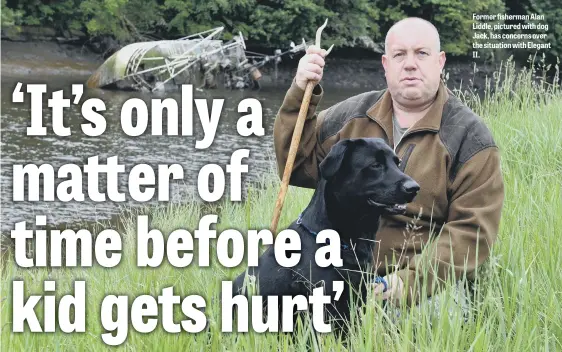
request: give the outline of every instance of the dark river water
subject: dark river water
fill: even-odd
[[[64,124],[71,128],[72,134],[67,137],[58,137],[52,132],[51,113],[46,101],[53,91],[64,90],[64,98],[71,98],[71,83],[84,83],[87,77],[55,75],[30,79],[2,77],[1,112],[1,165],[2,233],[10,232],[16,222],[27,220],[29,229],[35,221],[35,215],[46,215],[48,223],[52,225],[87,221],[92,222],[109,219],[125,208],[149,205],[164,205],[154,197],[152,202],[137,203],[128,195],[127,174],[135,164],[149,164],[156,170],[158,164],[182,164],[184,171],[184,180],[171,181],[170,202],[184,202],[197,196],[197,176],[203,165],[211,163],[220,165],[224,171],[235,149],[250,149],[250,156],[242,162],[248,165],[248,172],[243,179],[243,188],[265,173],[275,169],[272,138],[274,118],[288,87],[288,83],[281,86],[265,86],[259,91],[220,90],[194,91],[194,98],[207,98],[210,102],[212,98],[225,98],[217,132],[211,146],[206,149],[195,149],[195,141],[203,139],[204,135],[198,115],[194,112],[194,132],[192,136],[151,136],[149,132],[137,137],[129,137],[121,130],[120,115],[122,104],[130,98],[142,98],[150,109],[150,99],[175,98],[180,106],[181,92],[153,94],[95,89],[86,89],[80,103],[88,98],[95,97],[102,99],[106,105],[106,111],[102,113],[107,122],[106,131],[99,137],[89,137],[82,132],[80,125],[86,122],[81,113],[80,105],[72,105],[64,111]],[[81,166],[92,156],[99,156],[100,164],[105,163],[108,157],[117,156],[120,164],[125,165],[125,173],[120,174],[119,189],[128,196],[126,202],[96,202],[89,200],[87,192],[87,177],[84,173],[83,189],[85,200],[81,202],[45,202],[13,202],[13,165],[50,164],[57,171],[60,166],[71,163]],[[26,136],[26,129],[30,124],[30,101],[27,93],[25,103],[12,103],[12,94],[17,82],[28,83],[47,83],[48,91],[43,100],[43,115],[48,136]],[[238,103],[249,96],[258,99],[262,106],[265,136],[242,137],[237,133],[236,121],[247,113],[238,113]],[[327,91],[320,107],[326,107],[340,100],[361,92],[362,90],[334,88]],[[102,176],[99,181],[99,191],[104,193],[106,183]],[[229,199],[228,189],[222,199]],[[228,188],[229,177],[226,173],[226,183]]]

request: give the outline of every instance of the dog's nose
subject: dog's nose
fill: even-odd
[[[418,194],[416,193],[420,190],[420,186],[416,182],[412,180],[407,180],[409,181],[404,182],[402,186],[403,189],[405,193],[412,194]]]

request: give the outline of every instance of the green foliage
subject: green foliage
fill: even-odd
[[[285,2],[280,8],[273,8],[269,5],[265,5],[261,4],[257,6],[250,16],[251,28],[251,32],[257,39],[266,43],[277,42],[286,43],[292,40],[298,42],[304,38],[308,40],[314,38],[316,28],[324,22],[325,18],[329,17],[333,17],[334,13],[326,8],[306,0],[290,0]]]
[[[94,35],[114,35],[117,39],[126,40],[130,38],[130,34],[127,28],[124,24],[124,8],[128,1],[129,0],[86,0],[81,3],[79,7],[81,13],[86,27],[89,34]]]
[[[424,18],[434,23],[440,32],[442,49],[450,55],[468,55],[472,50],[472,14],[523,13],[545,14],[549,28],[547,41],[552,43],[552,55],[562,55],[562,23],[558,19],[562,17],[562,8],[556,5],[558,0],[331,0],[232,0],[83,0],[42,1],[38,0],[2,0],[2,25],[21,25],[48,26],[60,31],[71,29],[81,29],[91,36],[112,36],[123,44],[150,38],[177,38],[224,25],[224,39],[229,39],[241,32],[250,43],[266,47],[286,47],[290,41],[300,43],[303,39],[314,40],[316,30],[327,18],[330,22],[323,34],[323,43],[327,45],[334,44],[340,48],[352,46],[361,38],[368,38],[383,44],[386,31],[397,21],[410,15]]]
[[[6,10],[17,12],[18,21],[14,25],[43,26],[48,26],[58,30],[62,30],[71,28],[80,29],[80,17],[77,13],[76,8],[79,1],[73,0],[63,0],[55,2],[42,1],[38,0],[28,0],[8,1],[3,2],[2,13]]]
[[[545,21],[540,21],[549,25],[547,40],[543,41],[546,43],[551,43],[551,49],[547,52],[553,56],[562,57],[562,7],[559,0],[529,0],[528,13],[542,14],[545,15]]]
[[[394,0],[372,0],[371,2],[373,7],[384,9],[382,12],[380,25],[383,33],[386,33],[393,23],[405,17],[420,17],[428,20],[436,26],[440,33],[441,47],[447,54],[456,55],[464,55],[468,53],[472,50],[472,38],[473,34],[472,25],[473,22],[472,17],[472,13],[482,14],[504,12],[504,5],[502,0],[415,0],[408,1]]]
[[[1,15],[1,22],[2,26],[16,26],[21,24],[21,19],[23,16],[23,11],[21,10],[11,8],[7,7],[7,0],[1,0],[1,8],[2,6]]]

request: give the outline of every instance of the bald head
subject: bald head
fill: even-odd
[[[435,26],[430,22],[424,19],[416,17],[409,17],[399,21],[392,26],[387,33],[385,40],[385,53],[389,54],[389,47],[393,41],[393,37],[399,37],[410,36],[414,33],[431,38],[435,46],[432,49],[436,52],[440,52],[440,41],[439,34]]]
[[[386,81],[394,103],[404,111],[423,111],[433,100],[438,90],[441,79],[440,75],[446,60],[444,52],[440,51],[440,43],[438,31],[430,22],[419,18],[407,18],[396,23],[387,34],[385,42],[385,53],[382,57],[382,63],[385,70]]]

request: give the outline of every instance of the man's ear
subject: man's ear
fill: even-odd
[[[332,146],[329,152],[319,165],[320,173],[322,177],[327,180],[331,179],[337,171],[341,166],[346,152],[351,144],[350,140],[346,139],[339,142]]]
[[[439,60],[438,58],[440,69],[443,70],[446,60],[446,55],[444,51],[441,51],[438,56],[439,56]]]

